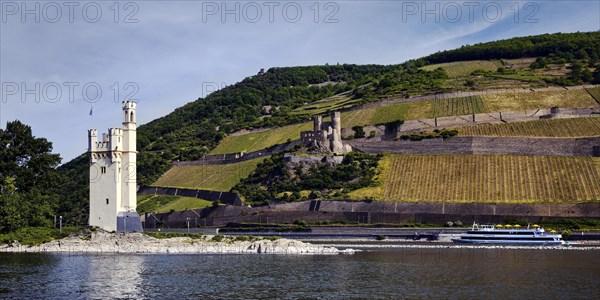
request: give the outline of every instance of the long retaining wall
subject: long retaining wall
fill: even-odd
[[[195,189],[175,188],[161,187],[150,187],[144,186],[139,188],[138,194],[157,195],[175,195],[196,198],[213,201],[219,200],[222,203],[237,206],[243,205],[242,201],[239,195],[235,193],[227,192],[205,190]]]
[[[204,156],[201,160],[189,161],[177,161],[173,162],[173,165],[178,166],[204,165],[227,164],[236,163],[250,160],[271,155],[277,152],[281,152],[292,148],[296,145],[301,143],[300,139],[282,144],[277,145],[264,149],[247,153],[242,152],[225,154],[209,155]]]
[[[172,227],[185,227],[187,218],[193,221],[192,226],[223,226],[230,222],[273,223],[291,223],[297,220],[312,221],[322,221],[353,222],[370,224],[381,223],[400,223],[415,222],[420,223],[443,224],[448,221],[455,221],[459,220],[465,223],[477,222],[484,223],[497,223],[512,222],[516,219],[521,221],[536,222],[543,220],[574,218],[600,218],[600,202],[572,204],[486,204],[451,203],[422,203],[319,201],[309,201],[274,205],[256,208],[233,206],[159,214],[148,214],[144,216],[145,226],[150,229],[155,226]]]
[[[533,156],[537,155],[548,156],[600,156],[600,137],[586,138],[543,138],[509,137],[453,137],[446,139],[438,138],[419,141],[414,141],[404,140],[371,142],[367,140],[353,140],[348,142],[354,149],[369,153],[421,154],[486,154],[509,155],[529,155]]]

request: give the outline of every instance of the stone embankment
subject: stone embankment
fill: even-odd
[[[600,156],[600,137],[580,138],[545,138],[523,137],[454,137],[446,139],[432,139],[415,142],[407,140],[387,141],[372,142],[367,139],[360,139],[349,141],[348,142],[354,149],[369,153],[421,154],[490,154],[503,155],[552,156]]]
[[[94,253],[98,254],[121,253],[189,254],[329,254],[352,253],[351,249],[342,251],[334,247],[315,245],[294,240],[281,239],[273,241],[269,240],[243,241],[230,241],[216,242],[210,241],[211,236],[205,236],[205,239],[192,239],[188,237],[182,237],[163,239],[158,239],[139,233],[133,233],[125,235],[100,232],[94,232],[89,239],[78,237],[70,237],[36,246],[21,245],[16,241],[9,245],[0,245],[0,252],[27,252],[40,253],[45,252],[68,253]]]

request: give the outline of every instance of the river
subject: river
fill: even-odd
[[[46,254],[0,253],[0,298],[39,299],[67,298],[72,299],[148,298],[173,299],[385,299],[412,298],[491,298],[530,299],[573,298],[600,299],[600,250],[560,250],[411,248],[367,250],[350,255],[163,255],[156,254],[136,255],[112,254]]]

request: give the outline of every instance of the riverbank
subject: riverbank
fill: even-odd
[[[67,253],[146,253],[169,254],[330,254],[353,253],[353,250],[346,250],[342,251],[334,247],[322,245],[316,245],[295,240],[282,239],[274,240],[258,239],[250,241],[244,241],[224,238],[214,239],[211,235],[201,236],[195,240],[189,237],[178,237],[161,239],[152,237],[141,233],[117,234],[98,231],[91,233],[91,236],[73,236],[35,246],[21,245],[16,241],[10,244],[0,246],[0,252],[11,252],[44,253],[48,252]]]

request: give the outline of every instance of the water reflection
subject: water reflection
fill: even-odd
[[[137,255],[98,255],[89,257],[89,264],[88,271],[89,277],[86,285],[89,290],[84,292],[91,298],[98,299],[131,298],[142,299],[143,292],[141,288],[142,284],[141,274],[144,269],[145,256]]]
[[[32,254],[0,254],[0,298],[33,299],[47,298],[76,299],[152,298],[169,299],[189,298],[208,299],[331,299],[466,298],[497,298],[504,297],[520,299],[541,298],[579,298],[600,299],[600,268],[599,251],[514,250],[476,249],[395,249],[358,253],[354,255],[312,256],[260,255],[122,255],[58,254],[54,255]]]

